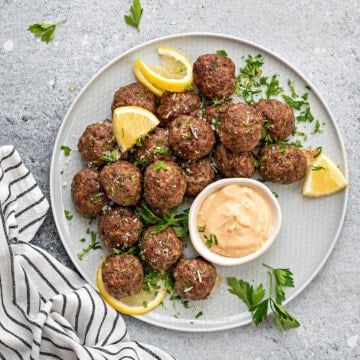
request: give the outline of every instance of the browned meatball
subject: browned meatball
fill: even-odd
[[[108,198],[120,205],[127,206],[136,204],[140,198],[142,189],[142,175],[140,170],[134,165],[126,161],[118,161],[111,164],[105,165],[100,174],[101,182],[106,192]]]
[[[228,57],[215,54],[206,54],[199,57],[195,62],[193,66],[193,79],[194,83],[198,88],[202,95],[208,98],[216,98],[218,99],[231,96],[235,89],[236,78],[235,75],[235,63]]]
[[[221,104],[216,106],[212,105],[207,106],[204,111],[203,116],[204,119],[213,126],[214,129],[217,130],[219,126],[221,115],[229,108],[230,104],[228,103],[223,103]]]
[[[195,196],[204,188],[209,184],[214,181],[215,177],[215,171],[213,167],[209,158],[203,158],[198,160],[188,163],[184,165],[184,171],[187,184],[186,193],[187,196]]]
[[[135,157],[137,162],[143,166],[146,166],[150,163],[157,160],[175,161],[175,157],[171,153],[169,142],[169,133],[167,129],[158,127],[152,132],[144,138],[141,146],[136,148],[135,153]]]
[[[135,294],[140,291],[143,285],[144,273],[143,265],[138,258],[131,254],[121,254],[119,255],[113,255],[105,259],[102,264],[102,280],[107,291],[115,298],[120,299]]]
[[[140,255],[147,265],[153,269],[164,271],[168,270],[172,265],[176,263],[182,254],[184,246],[183,242],[177,237],[174,230],[170,227],[156,234],[152,234],[156,226],[151,226],[146,230],[140,243]]]
[[[223,145],[219,145],[216,150],[214,158],[217,168],[222,176],[229,178],[232,177],[250,177],[254,174],[255,170],[254,157],[251,152],[243,152],[235,153]]]
[[[281,140],[286,138],[291,135],[293,130],[295,126],[295,119],[293,110],[291,106],[278,100],[274,99],[269,99],[267,100],[263,100],[253,105],[262,115],[264,120],[264,129],[269,137],[273,140]]]
[[[97,166],[102,165],[106,163],[105,157],[109,155],[112,150],[117,149],[117,143],[112,131],[112,124],[110,120],[106,119],[106,120],[96,123],[87,126],[85,130],[81,136],[78,141],[78,148],[82,156],[88,164],[90,166]]]
[[[92,217],[99,215],[104,207],[110,203],[100,182],[100,172],[95,168],[83,168],[75,174],[71,184],[71,190],[72,198],[76,211],[83,215],[83,216]]]
[[[182,299],[199,300],[203,300],[207,298],[214,286],[217,275],[215,266],[200,257],[195,258],[181,259],[175,267],[173,274],[175,281],[174,287],[177,294],[181,296]]]
[[[273,144],[269,145],[266,145],[258,152],[259,170],[260,175],[266,180],[283,184],[291,184],[301,179],[305,176],[307,165],[306,157],[301,149],[289,144]]]
[[[111,111],[118,107],[131,105],[132,106],[138,106],[146,109],[155,114],[155,105],[156,99],[154,94],[150,91],[143,85],[140,83],[136,82],[127,85],[120,88],[115,92],[112,104]]]
[[[136,216],[133,213],[129,208],[125,207],[117,206],[105,212],[100,218],[98,222],[98,232],[99,236],[106,246],[110,248],[121,248],[124,250],[128,249],[133,246],[139,240],[143,225],[142,221]]]
[[[192,92],[180,92],[176,93],[172,92],[165,92],[160,99],[160,103],[157,112],[160,122],[164,127],[172,120],[176,118],[181,115],[186,115],[197,116],[201,105],[201,101],[199,97],[196,93]]]
[[[155,161],[146,168],[144,175],[144,197],[146,202],[152,207],[154,211],[160,214],[166,213],[172,208],[178,205],[182,202],[186,189],[186,182],[184,173],[176,163],[165,161]]]
[[[219,136],[221,141],[226,147],[235,152],[252,151],[258,144],[261,138],[263,121],[261,116],[252,106],[240,103],[230,105],[228,109],[222,114],[219,126]]]
[[[169,125],[169,143],[171,148],[175,154],[180,156],[186,160],[194,160],[202,158],[210,152],[215,142],[215,135],[210,125],[205,120],[186,115],[183,115],[172,121]]]

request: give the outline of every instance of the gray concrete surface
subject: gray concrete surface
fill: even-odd
[[[14,144],[27,166],[33,173],[44,193],[49,199],[49,171],[53,144],[64,115],[80,90],[98,70],[116,56],[136,45],[160,36],[193,31],[205,31],[233,35],[253,41],[275,52],[290,62],[314,83],[333,113],[345,143],[348,160],[350,184],[349,199],[344,226],[334,250],[324,267],[308,287],[287,307],[303,324],[300,328],[281,334],[271,325],[266,323],[257,329],[251,326],[211,333],[181,333],[152,326],[132,318],[126,318],[130,334],[134,339],[147,342],[163,348],[178,359],[354,359],[360,357],[359,221],[360,201],[359,173],[360,95],[360,18],[359,1],[313,0],[286,1],[232,0],[219,1],[191,0],[141,0],[144,9],[140,32],[125,24],[123,17],[130,7],[131,0],[88,0],[78,1],[34,0],[0,0],[0,144]],[[34,242],[45,248],[65,264],[72,267],[59,238],[50,212]],[[54,21],[68,18],[67,23],[57,30],[53,43],[46,45],[36,40],[27,30],[28,26],[37,21]]]

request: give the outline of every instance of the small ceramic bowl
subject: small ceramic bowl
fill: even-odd
[[[271,191],[268,187],[259,181],[248,178],[227,178],[213,182],[201,191],[194,200],[190,208],[189,217],[189,232],[191,241],[198,254],[210,262],[223,266],[231,266],[243,264],[253,260],[257,258],[267,251],[274,241],[280,230],[282,215],[280,205]],[[239,184],[250,187],[258,192],[268,203],[273,216],[272,227],[270,234],[266,241],[256,251],[241,257],[231,257],[220,255],[214,252],[204,243],[199,234],[197,220],[199,211],[203,202],[209,195],[223,187],[232,184]]]

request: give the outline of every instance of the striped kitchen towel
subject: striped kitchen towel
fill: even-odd
[[[23,164],[19,155],[13,146],[2,146],[0,150],[0,203],[1,209],[0,250],[0,359],[130,359],[173,359],[167,353],[153,346],[135,341],[130,341],[124,321],[120,314],[106,304],[94,289],[73,271],[60,263],[44,250],[33,245],[30,242],[45,218],[49,205],[36,183],[32,175]]]

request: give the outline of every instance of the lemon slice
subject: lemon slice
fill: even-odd
[[[167,289],[165,288],[165,284],[163,280],[159,281],[156,287],[149,291],[141,290],[137,293],[131,296],[125,297],[120,300],[115,298],[111,295],[110,295],[106,289],[102,279],[102,264],[100,264],[97,273],[96,279],[99,292],[103,299],[111,306],[116,310],[122,313],[129,315],[141,315],[146,313],[152,310],[162,303],[167,293]]]
[[[187,90],[192,83],[192,62],[181,52],[173,48],[166,46],[159,46],[158,52],[162,60],[162,65],[161,67],[154,65],[149,65],[145,63],[140,59],[136,59],[133,66],[135,74],[140,82],[141,82],[146,86],[144,79],[154,87],[163,91],[166,90],[174,92],[181,92]]]
[[[154,94],[159,97],[161,97],[164,91],[163,89],[157,87],[150,82],[144,75],[140,69],[138,62],[139,61],[135,61],[133,65],[133,70],[136,77],[139,82],[141,83],[149,90]]]
[[[133,146],[139,138],[144,136],[156,127],[159,123],[158,118],[151,112],[141,107],[133,106],[122,106],[115,109],[113,113],[112,125],[114,134],[121,152],[124,152]]]
[[[345,189],[348,185],[348,183],[341,171],[339,169],[329,157],[323,153],[322,153],[311,162],[308,166],[307,172],[305,178],[302,190],[302,195],[306,197],[321,197],[337,193]]]

